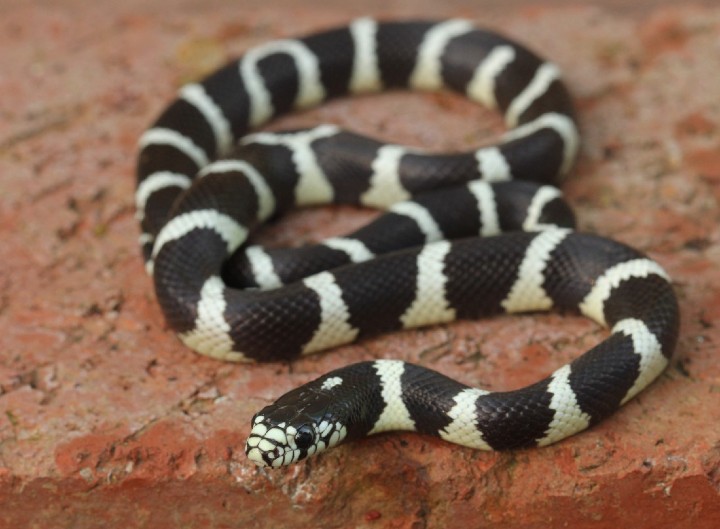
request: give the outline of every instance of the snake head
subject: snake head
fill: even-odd
[[[254,416],[251,423],[251,431],[247,440],[245,449],[247,456],[259,466],[278,467],[291,464],[321,452],[340,443],[347,436],[347,428],[328,411],[328,406],[323,404],[325,395],[311,391],[300,394],[293,392],[287,394],[275,403],[266,407]]]

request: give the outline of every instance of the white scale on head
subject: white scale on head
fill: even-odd
[[[321,390],[329,390],[342,384],[343,382],[342,377],[335,376],[327,379],[323,382],[321,386]]]

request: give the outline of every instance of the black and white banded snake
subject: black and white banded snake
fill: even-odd
[[[665,369],[676,345],[679,316],[674,290],[661,267],[637,251],[599,236],[573,232],[574,217],[553,184],[568,172],[575,159],[579,140],[572,104],[556,67],[514,42],[462,20],[380,23],[365,17],[343,27],[296,39],[276,40],[252,49],[202,82],[183,86],[178,97],[141,138],[136,198],[144,256],[164,315],[186,345],[207,356],[230,361],[284,361],[378,333],[494,314],[552,310],[578,312],[611,329],[607,339],[536,384],[504,393],[469,387],[423,367],[396,360],[367,361],[338,369],[290,392],[255,415],[245,451],[257,464],[275,467],[289,464],[348,440],[387,430],[413,430],[477,449],[508,449],[554,443],[603,419],[653,381]],[[498,143],[468,153],[430,154],[398,145],[385,144],[325,124],[308,130],[274,133],[249,131],[290,110],[313,107],[332,97],[392,89],[453,90],[502,113],[509,130]],[[262,223],[293,207],[344,202],[387,210],[377,220],[351,234],[291,251],[247,245],[248,234]]]

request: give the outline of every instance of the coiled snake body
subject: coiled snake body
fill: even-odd
[[[144,254],[164,314],[185,344],[203,354],[230,361],[283,361],[382,332],[495,314],[556,309],[579,312],[610,328],[609,338],[532,386],[509,392],[492,392],[469,387],[422,367],[395,360],[366,361],[331,372],[281,397],[254,416],[245,452],[256,463],[276,467],[294,462],[346,440],[388,430],[414,430],[478,449],[501,449],[550,444],[601,420],[648,385],[667,365],[677,340],[678,308],[672,288],[662,267],[633,249],[601,237],[573,232],[574,217],[552,184],[569,171],[578,150],[578,136],[572,105],[557,69],[514,42],[462,20],[379,23],[366,17],[341,28],[258,46],[201,83],[187,85],[141,139],[136,199]],[[247,133],[286,111],[314,106],[334,96],[373,92],[398,87],[420,90],[451,89],[503,113],[509,130],[498,143],[466,153],[429,154],[402,146],[386,144],[326,125],[305,131]],[[356,232],[292,251],[267,249],[247,243],[249,233],[261,223],[293,207],[342,202],[384,209],[386,213]]]

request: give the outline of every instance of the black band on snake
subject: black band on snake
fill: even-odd
[[[612,240],[572,231],[574,216],[553,186],[573,165],[579,146],[573,107],[557,68],[516,43],[463,20],[378,23],[364,17],[344,27],[296,39],[278,40],[255,48],[202,82],[182,87],[179,96],[141,138],[136,199],[144,254],[163,312],[184,343],[202,354],[229,361],[284,361],[383,332],[501,313],[554,310],[578,312],[611,329],[608,337],[597,346],[532,386],[509,392],[491,392],[467,386],[422,367],[395,360],[367,361],[336,370],[281,397],[255,415],[245,451],[255,463],[276,467],[292,463],[344,441],[387,430],[413,430],[477,449],[508,449],[553,443],[598,422],[646,387],[669,363],[677,339],[679,314],[674,293],[663,268],[640,253]],[[384,144],[328,125],[284,133],[248,132],[283,113],[320,104],[331,97],[391,89],[452,90],[503,113],[509,131],[496,144],[465,153],[430,154],[399,145]],[[355,232],[295,250],[273,250],[247,244],[249,234],[263,222],[294,207],[331,203],[349,203],[386,210],[377,220]]]

